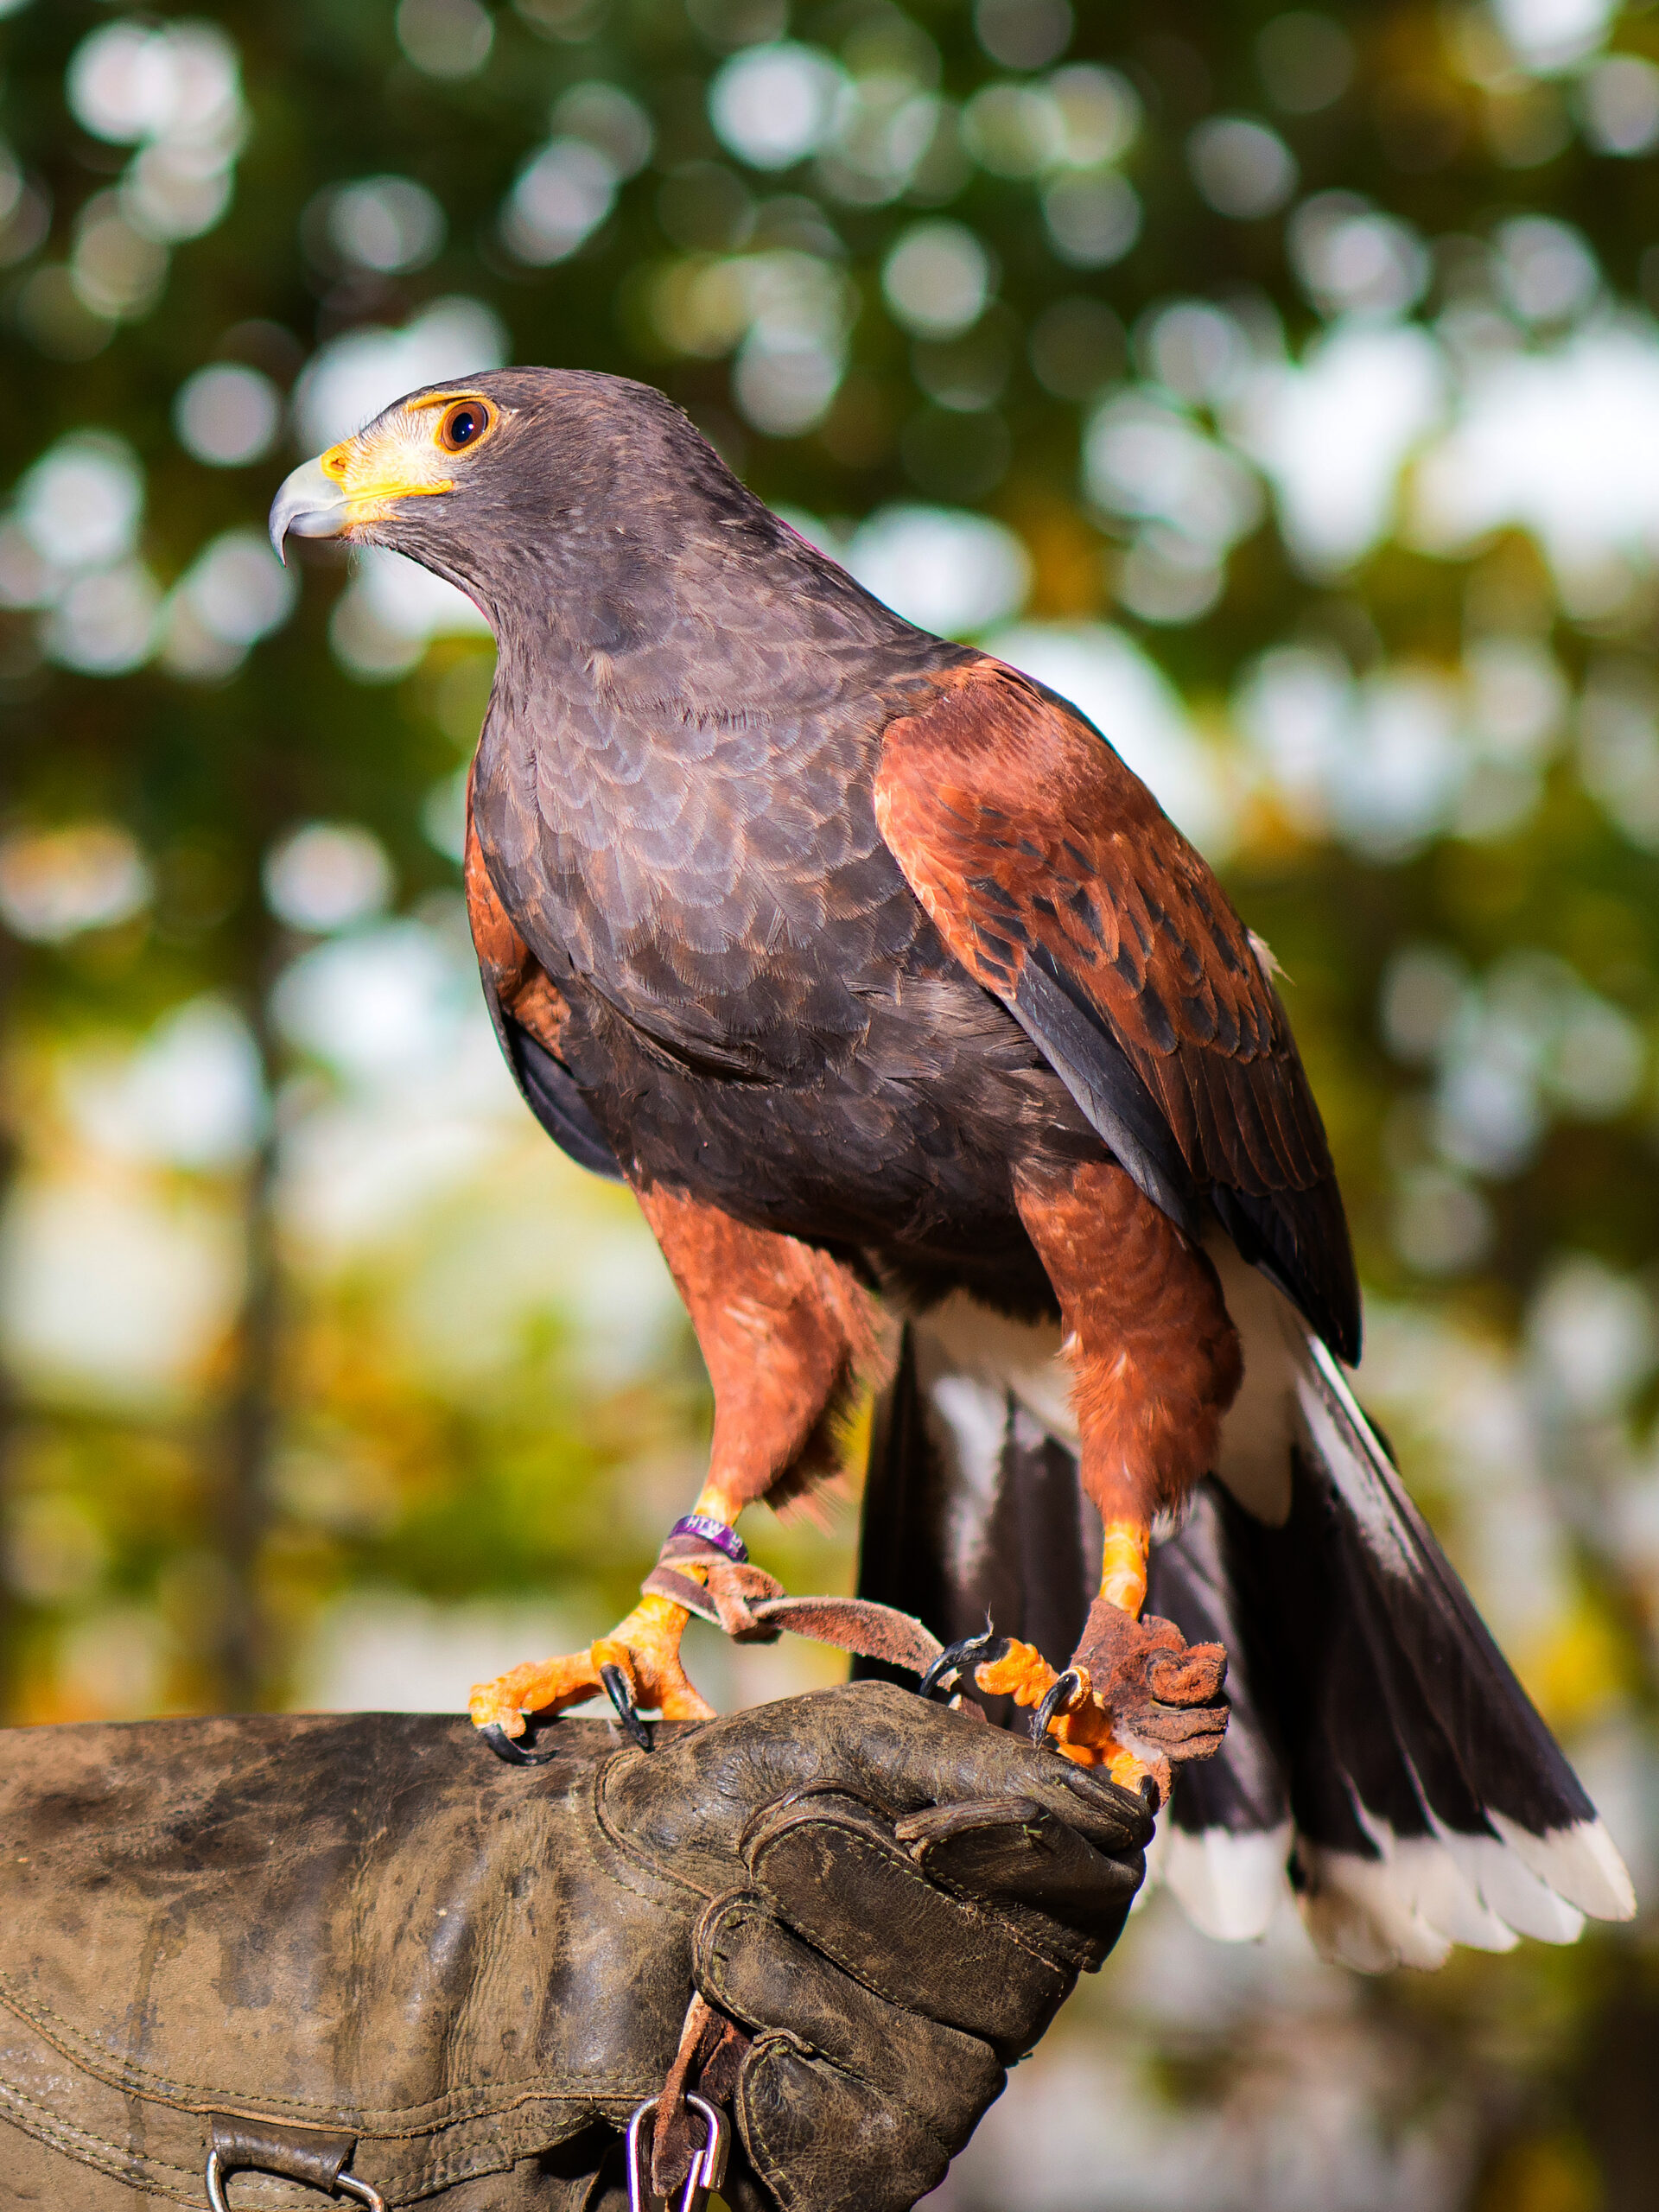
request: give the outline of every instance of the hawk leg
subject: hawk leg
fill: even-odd
[[[708,1478],[693,1509],[706,1536],[731,1530],[744,1506],[763,1498],[779,1504],[806,1493],[835,1470],[835,1424],[879,1346],[874,1309],[867,1294],[842,1264],[794,1238],[747,1227],[710,1206],[658,1185],[636,1185],[636,1192],[687,1306],[714,1387],[715,1420]],[[474,1721],[515,1738],[524,1732],[524,1713],[555,1713],[595,1694],[607,1664],[620,1667],[639,1707],[671,1719],[705,1719],[713,1713],[680,1665],[679,1645],[690,1614],[672,1599],[649,1592],[621,1624],[584,1652],[519,1667],[473,1690],[469,1707]],[[676,1558],[676,1571],[706,1584],[709,1570],[695,1559]]]
[[[1242,1380],[1242,1352],[1211,1263],[1115,1164],[1087,1163],[1067,1176],[1022,1180],[1015,1190],[1020,1212],[1061,1304],[1080,1433],[1080,1479],[1104,1522],[1101,1585],[1049,1726],[1058,1748],[1083,1764],[1107,1764],[1113,1779],[1135,1789],[1148,1776],[1166,1799],[1173,1765],[1214,1752],[1225,1728],[1225,1654],[1218,1644],[1189,1647],[1172,1624],[1142,1615],[1151,1524],[1160,1510],[1177,1510],[1213,1461],[1220,1422]],[[979,1688],[1039,1708],[1060,1679],[1030,1646],[1018,1645],[976,1673]]]

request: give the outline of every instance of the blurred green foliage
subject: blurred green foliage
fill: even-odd
[[[344,570],[309,554],[294,612],[246,549],[354,334],[396,332],[459,297],[512,357],[642,376],[677,397],[761,494],[849,544],[865,518],[917,502],[994,517],[1028,556],[1027,623],[1113,626],[1173,681],[1235,895],[1280,958],[1353,1215],[1381,1351],[1365,1377],[1424,1496],[1554,1719],[1613,1742],[1641,1836],[1659,1567],[1652,1281],[1659,1216],[1652,1049],[1659,1013],[1659,741],[1651,670],[1659,531],[1613,509],[1654,479],[1659,15],[1583,4],[1115,7],[1084,0],[222,0],[130,18],[99,0],[0,5],[0,311],[14,514],[0,528],[0,944],[7,1116],[4,1685],[20,1719],[289,1698],[325,1600],[378,1587],[443,1602],[550,1589],[589,1631],[619,1608],[695,1481],[705,1393],[623,1198],[581,1188],[508,1101],[486,1104],[493,1147],[353,1243],[306,1216],[307,1161],[367,1115],[365,1150],[458,1044],[370,1077],[314,1039],[289,1001],[352,926],[392,931],[370,897],[337,941],[262,889],[262,872],[297,824],[356,824],[388,855],[397,912],[465,982],[443,806],[471,744],[489,663],[478,639],[342,629]],[[1379,1990],[1362,2014],[1401,2118],[1456,2094],[1421,2194],[1342,2198],[1548,2212],[1654,2202],[1652,1955],[1642,1935]],[[95,1285],[99,1236],[138,1206],[194,1240],[207,1319],[179,1370],[111,1382],[52,1353],[41,1255],[79,1236]],[[1524,364],[1560,366],[1560,525],[1513,501],[1459,532],[1414,520],[1414,468]],[[88,1130],[175,1008],[235,1008],[254,1059],[241,1136],[131,1154]],[[1329,386],[1295,376],[1382,334],[1428,396],[1382,469],[1378,513],[1332,550],[1306,518],[1376,428],[1378,377],[1356,384],[1351,435]],[[143,491],[142,524],[59,573],[24,525],[33,465],[92,429]],[[1211,2035],[1151,2024],[1150,2099],[1220,2109],[1249,2075],[1251,2036],[1233,2013]],[[292,405],[281,436],[188,431],[184,394],[215,363]],[[846,1516],[832,1532],[768,1531],[767,1561],[803,1587],[850,1573]],[[1598,459],[1584,415],[1629,387],[1649,443]],[[535,1240],[569,1246],[572,1281],[501,1291]],[[246,573],[228,608],[191,581],[229,533]],[[586,1269],[625,1255],[607,1323],[583,1330]],[[1571,382],[1598,345],[1626,385]]]

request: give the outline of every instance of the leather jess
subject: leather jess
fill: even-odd
[[[492,1760],[466,1722],[423,1715],[279,1716],[19,1731],[0,1735],[0,2203],[137,2212],[137,2199],[202,2207],[205,2152],[215,2125],[302,2145],[353,2139],[350,2171],[395,2207],[432,2199],[458,2212],[607,2212],[625,2201],[618,2134],[635,2106],[664,2088],[695,1991],[714,2009],[721,2091],[737,2138],[723,2194],[741,2212],[899,2212],[931,2187],[1074,1982],[1110,1949],[1141,1876],[1150,1821],[1139,1801],[1027,1742],[886,1685],[866,1682],[658,1732],[647,1753],[595,1721],[558,1722],[554,1762],[530,1770]],[[238,2174],[232,2206],[318,2206],[302,2182]]]

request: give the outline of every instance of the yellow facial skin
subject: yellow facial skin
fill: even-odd
[[[283,485],[270,514],[271,537],[280,556],[284,536],[345,537],[389,517],[401,500],[452,491],[467,459],[495,433],[503,411],[485,396],[462,389],[424,395],[391,410],[365,429],[294,471]]]
[[[383,518],[397,499],[448,492],[454,487],[454,469],[460,454],[481,446],[494,426],[496,410],[477,395],[451,393],[429,396],[404,406],[358,435],[331,448],[320,457],[321,471],[346,493],[353,524]],[[443,427],[470,406],[484,417],[486,427],[461,447],[446,446],[442,438]]]

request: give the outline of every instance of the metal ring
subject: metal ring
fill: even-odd
[[[227,2177],[222,2152],[216,2145],[209,2150],[205,2168],[206,2190],[213,2212],[232,2212],[225,2195],[225,2183]],[[344,2171],[337,2176],[332,2194],[344,2193],[367,2208],[367,2212],[388,2212],[385,2198],[372,2185]],[[275,2170],[251,2164],[238,2164],[230,2171],[247,2171],[273,2174]],[[274,2178],[292,2178],[276,2173]]]

